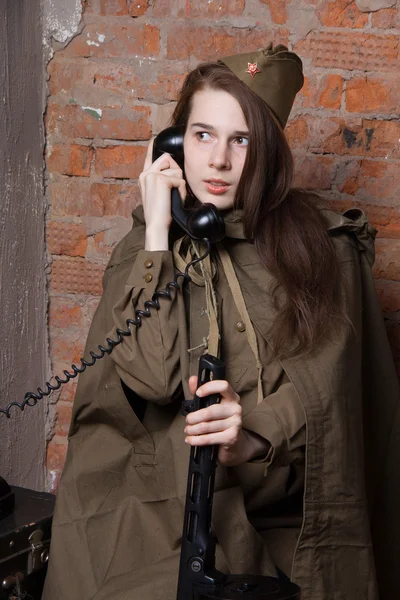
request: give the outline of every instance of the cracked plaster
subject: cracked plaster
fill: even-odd
[[[356,4],[361,12],[375,12],[379,10],[384,9],[391,8],[396,6],[396,0],[356,0]]]
[[[67,44],[71,38],[75,36],[79,29],[79,25],[82,17],[83,8],[81,0],[42,0],[43,14],[43,45],[50,58],[53,52],[52,45],[52,40],[63,45]]]

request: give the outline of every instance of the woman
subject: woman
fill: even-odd
[[[226,58],[216,64],[201,65],[186,78],[172,121],[184,128],[185,179],[180,166],[167,154],[152,163],[150,146],[140,182],[143,206],[135,211],[133,229],[116,248],[104,276],[104,293],[89,335],[87,349],[92,349],[126,323],[158,289],[163,290],[202,248],[171,226],[170,189],[178,187],[187,205],[210,202],[222,211],[227,237],[212,250],[211,258],[189,271],[193,281],[175,294],[174,302],[162,297],[159,308],[119,346],[80,378],[70,433],[68,457],[59,489],[53,532],[49,571],[43,599],[175,599],[187,471],[189,445],[219,445],[212,528],[217,540],[217,567],[225,572],[277,575],[281,572],[301,586],[303,600],[378,598],[368,518],[375,500],[376,480],[365,494],[362,423],[376,417],[375,388],[362,389],[363,370],[383,378],[380,388],[389,421],[394,415],[397,397],[382,320],[376,320],[377,307],[370,271],[374,233],[359,210],[338,216],[312,197],[291,189],[293,163],[283,132],[295,96],[303,81],[301,60],[282,46],[261,51]],[[194,396],[198,361],[203,352],[219,353],[226,363],[226,381],[213,381],[200,387],[197,394],[220,393],[222,403],[183,418],[180,413],[181,399]],[[382,465],[385,448],[372,428],[366,447],[367,466]],[[368,395],[368,411],[363,404],[363,391]],[[373,323],[374,331],[366,327],[366,317]]]

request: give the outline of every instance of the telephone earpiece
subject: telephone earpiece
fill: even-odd
[[[207,239],[212,243],[220,241],[225,237],[225,223],[217,208],[212,203],[204,203],[199,208],[190,210],[183,207],[181,198],[178,189],[173,188],[171,195],[171,207],[172,217],[185,232],[192,238],[198,240]],[[170,154],[183,170],[184,164],[183,143],[184,133],[181,127],[169,127],[161,132],[154,140],[152,160],[153,158],[153,162],[164,153]]]

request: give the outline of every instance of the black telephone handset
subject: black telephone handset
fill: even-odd
[[[225,237],[225,224],[223,219],[217,208],[212,203],[204,203],[199,208],[193,209],[186,209],[182,206],[182,202],[178,188],[173,188],[171,194],[171,210],[173,218],[183,230],[186,233],[192,238],[196,240],[206,239],[213,243],[220,241]],[[184,165],[183,142],[184,133],[181,127],[169,127],[161,132],[154,140],[152,160],[153,158],[153,162],[164,153],[170,154],[183,170]]]

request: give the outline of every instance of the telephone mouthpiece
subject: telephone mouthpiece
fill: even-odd
[[[191,214],[188,220],[188,229],[192,235],[192,237],[199,239],[206,239],[213,243],[221,241],[225,236],[225,224],[223,219],[217,208],[212,203],[204,203]]]

